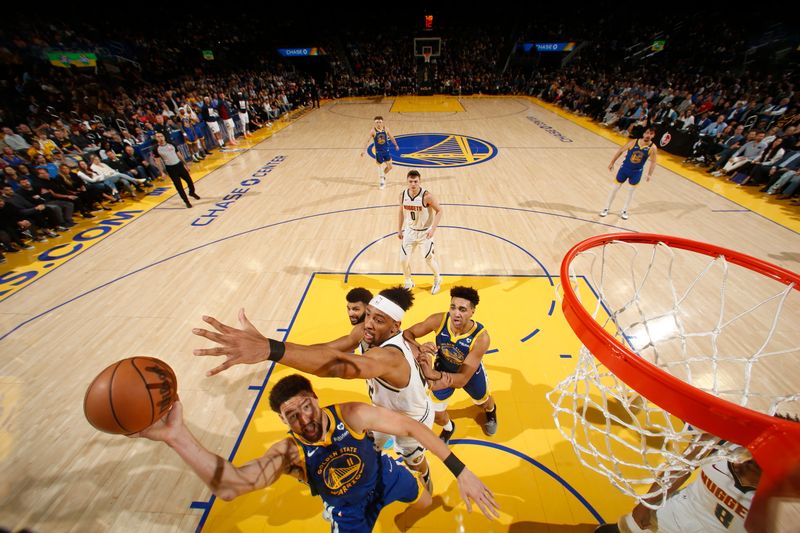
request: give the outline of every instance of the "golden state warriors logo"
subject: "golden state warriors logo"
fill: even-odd
[[[496,156],[498,151],[496,147],[487,141],[463,135],[442,133],[426,133],[422,134],[399,135],[395,137],[399,147],[398,151],[392,150],[391,155],[393,163],[397,165],[418,168],[448,168],[475,165],[489,160]],[[375,156],[374,143],[369,149],[369,155]]]
[[[630,156],[630,162],[634,164],[637,164],[642,162],[644,156],[644,152],[642,151],[637,151],[639,150],[632,152]]]
[[[439,347],[441,355],[449,362],[453,364],[459,365],[463,363],[464,357],[462,352],[451,345],[444,344]]]
[[[330,491],[331,495],[338,496],[345,494],[352,486],[356,484],[363,474],[364,464],[357,454],[358,450],[354,447],[344,447],[328,456],[320,465],[317,470],[317,474],[321,476],[326,486]]]

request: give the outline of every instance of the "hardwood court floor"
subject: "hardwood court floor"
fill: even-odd
[[[232,323],[239,307],[245,307],[252,321],[265,334],[279,336],[291,326],[314,273],[399,273],[396,206],[408,168],[395,167],[384,190],[378,190],[375,162],[361,156],[374,115],[383,115],[394,136],[439,132],[470,144],[469,138],[488,142],[498,150],[495,156],[472,166],[421,168],[423,187],[431,189],[445,208],[436,243],[448,290],[457,275],[538,277],[557,274],[561,257],[575,243],[595,234],[627,230],[672,234],[736,249],[796,271],[800,268],[800,234],[789,228],[794,212],[767,218],[662,166],[636,193],[627,222],[616,216],[623,200],[621,192],[608,218],[598,218],[613,179],[606,168],[618,144],[525,98],[467,98],[459,100],[464,112],[391,112],[392,99],[337,101],[310,112],[246,151],[216,156],[227,161],[197,183],[201,201],[188,211],[175,196],[156,204],[0,303],[0,526],[41,531],[192,531],[199,524],[209,492],[164,445],[99,434],[85,422],[81,406],[86,386],[102,368],[121,358],[139,354],[160,357],[175,369],[189,427],[209,449],[227,458],[232,452],[268,372],[267,367],[235,368],[210,380],[204,374],[214,363],[192,357],[191,349],[204,345],[189,333],[206,313]],[[565,441],[556,441],[553,426],[546,426],[544,390],[570,371],[546,369],[535,357],[507,366],[500,353],[486,364],[497,395],[509,405],[525,397],[532,410],[499,407],[501,430],[495,440],[482,436],[465,401],[456,402],[468,437],[515,449],[515,437],[539,443],[525,453],[537,459],[558,454],[549,467],[580,491],[603,518],[611,519],[631,505],[598,477],[582,471]],[[465,443],[463,454],[496,488],[506,512],[494,531],[591,531],[594,518],[581,504],[560,511],[554,500],[570,500],[561,487],[554,493],[522,457],[478,451]],[[233,513],[231,522],[209,531],[261,531],[285,524],[325,532],[320,502],[311,499],[296,485],[285,481],[257,497],[264,516],[275,506],[274,520],[254,524],[252,515]],[[331,325],[304,324],[298,340],[324,340],[344,323],[343,285],[312,300],[318,314],[331,313]],[[436,465],[437,486],[456,510],[434,510],[431,525],[464,514],[445,472]],[[248,427],[265,431],[269,442],[281,436],[272,413],[257,411]],[[443,311],[447,296],[430,299],[429,278],[417,275],[420,311],[432,302]],[[503,314],[481,314],[490,331],[507,328]],[[465,522],[468,531],[487,531],[489,525],[474,515]],[[573,353],[576,340],[565,334],[563,352],[555,344],[547,353]],[[326,397],[341,389],[330,380],[314,380]],[[540,295],[529,306],[547,311],[553,296]],[[364,387],[349,383],[340,388],[355,398]],[[514,300],[513,315],[534,312]],[[489,289],[496,306],[503,308],[502,292]],[[427,273],[423,260],[415,257],[414,272]],[[290,523],[292,505],[302,522]],[[518,371],[525,379],[508,379]]]

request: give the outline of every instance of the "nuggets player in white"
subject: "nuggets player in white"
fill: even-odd
[[[410,289],[415,286],[411,276],[411,255],[415,248],[421,247],[423,255],[428,266],[434,274],[434,281],[430,294],[436,294],[440,291],[441,283],[440,268],[435,256],[433,237],[442,217],[442,209],[435,197],[428,191],[422,188],[420,183],[421,179],[418,171],[412,170],[407,173],[408,188],[401,193],[398,232],[398,237],[401,241],[401,258],[405,281],[405,288]]]
[[[378,166],[379,182],[379,188],[384,190],[386,179],[386,175],[392,168],[392,161],[389,149],[389,140],[394,146],[396,151],[400,149],[394,137],[386,129],[382,115],[374,118],[374,126],[371,130],[367,143],[361,155],[362,157],[366,155],[370,144],[374,144],[375,154],[375,159]]]
[[[301,371],[323,377],[337,377],[345,379],[366,379],[373,404],[401,413],[431,428],[435,417],[432,402],[427,393],[427,384],[416,362],[415,355],[402,336],[401,322],[404,314],[412,305],[414,297],[410,290],[399,286],[381,291],[368,305],[364,322],[356,324],[350,334],[328,343],[309,346],[279,342],[261,335],[240,310],[239,317],[242,330],[222,324],[212,317],[203,317],[218,333],[196,328],[193,333],[213,341],[221,346],[215,348],[194,350],[195,355],[227,355],[225,362],[208,372],[210,376],[237,364],[251,364],[271,360]],[[424,454],[425,448],[414,438],[407,436],[396,436],[374,431],[375,444],[380,450],[390,437],[394,439],[396,449],[410,468],[420,473],[427,487],[431,487],[429,467]],[[354,354],[353,350],[362,342],[363,355]]]
[[[681,488],[691,475],[691,471],[676,479],[668,489],[666,503],[655,511],[640,502],[630,513],[620,518],[617,524],[603,524],[596,529],[596,533],[642,533],[654,531],[668,533],[747,533],[745,526],[762,472],[758,464],[751,458],[742,462],[736,463],[723,459],[702,466],[695,480],[686,487]],[[779,418],[797,421],[794,417],[778,414]],[[654,492],[659,488],[655,482],[647,492]],[[652,504],[657,504],[659,500],[648,500]]]

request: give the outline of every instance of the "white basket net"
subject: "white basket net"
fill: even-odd
[[[570,285],[598,323],[640,357],[697,388],[730,402],[764,413],[798,413],[800,402],[800,296],[794,288],[719,258],[670,247],[665,244],[636,244],[614,241],[578,254],[569,266]],[[654,404],[659,398],[643,398],[601,364],[586,348],[582,346],[575,371],[548,394],[557,427],[574,448],[582,464],[607,477],[614,486],[652,508],[663,506],[668,488],[678,478],[707,462],[714,462],[724,458],[738,463],[748,457],[746,450],[734,443],[727,443],[689,425]],[[643,493],[655,482],[655,491]]]

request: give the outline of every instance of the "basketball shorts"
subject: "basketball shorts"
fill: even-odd
[[[391,503],[398,501],[411,504],[415,502],[422,496],[424,488],[420,479],[409,471],[400,461],[385,455],[381,455],[382,466],[381,474],[374,490],[369,496],[354,504],[337,507],[331,506],[324,502],[326,515],[331,517],[331,532],[336,533],[340,532],[365,533],[371,533],[382,509]]]
[[[401,247],[402,255],[409,257],[414,248],[421,247],[422,252],[424,257],[427,258],[434,253],[434,240],[427,238],[427,234],[430,228],[426,228],[421,230],[416,230],[409,228],[404,228],[403,239]]]
[[[476,371],[463,388],[466,391],[476,404],[481,404],[485,402],[489,395],[489,386],[488,377],[482,364],[482,362]],[[434,409],[438,412],[446,410],[448,404],[447,400],[451,397],[455,390],[454,388],[448,388],[435,391],[431,391],[434,397]]]
[[[388,151],[384,152],[380,152],[376,151],[375,155],[375,159],[377,163],[377,164],[381,164],[385,162],[391,162],[392,160],[391,155]]]
[[[209,130],[213,133],[219,133],[220,129],[219,125],[217,121],[212,121],[214,122],[206,122],[206,126],[207,125]]]
[[[640,182],[642,175],[642,169],[636,170],[630,170],[623,167],[619,169],[617,174],[616,179],[618,183],[625,183],[627,180],[630,185],[636,185]]]

